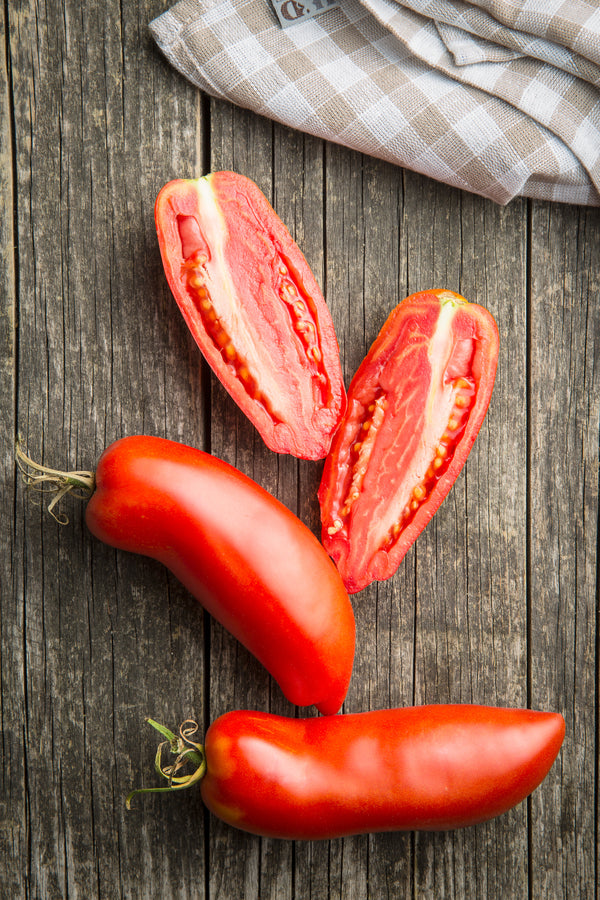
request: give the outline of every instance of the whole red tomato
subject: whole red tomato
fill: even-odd
[[[469,705],[434,705],[319,718],[293,719],[260,712],[234,711],[218,718],[208,729],[204,746],[180,740],[157,723],[151,723],[169,738],[174,753],[191,749],[199,769],[190,776],[181,776],[176,764],[172,786],[180,789],[200,780],[203,802],[215,815],[239,829],[266,836],[293,839],[324,839],[359,833],[398,830],[442,830],[467,826],[495,817],[520,802],[538,786],[548,772],[563,742],[565,723],[560,714]]]
[[[114,442],[103,452],[95,472],[62,473],[36,464],[18,450],[18,461],[29,483],[46,487],[53,481],[60,496],[70,489],[91,493],[85,518],[92,533],[111,546],[152,557],[164,563],[212,614],[263,663],[291,702],[302,706],[315,704],[322,713],[336,713],[345,698],[352,670],[356,627],[352,608],[338,572],[316,537],[293,513],[260,486],[228,464],[194,448],[156,437],[134,436]]]
[[[192,335],[217,377],[260,433],[269,449],[309,459],[324,458],[345,408],[345,395],[337,342],[330,313],[310,267],[285,226],[254,182],[235,172],[216,172],[196,180],[175,180],[162,187],[154,207],[159,246],[168,283]]]
[[[404,555],[433,516],[454,483],[474,443],[489,404],[495,378],[499,343],[497,325],[488,311],[450,291],[434,290],[413,294],[393,309],[348,389],[348,408],[326,461],[319,491],[323,543],[336,563],[349,592],[357,592],[375,580],[386,580],[396,571]]]

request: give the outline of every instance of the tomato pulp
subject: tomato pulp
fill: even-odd
[[[206,735],[205,752],[206,771],[201,782],[202,801],[214,814],[234,826],[257,834],[292,839],[324,839],[359,833],[398,830],[442,830],[470,825],[499,815],[526,798],[546,776],[562,744],[565,727],[561,714],[468,705],[434,705],[318,718],[294,719],[259,712],[237,711],[226,714],[213,722]]]
[[[327,457],[319,491],[323,544],[335,561],[349,592],[355,593],[374,581],[389,578],[448,493],[465,462],[485,416],[495,380],[499,343],[497,326],[490,312],[450,291],[434,290],[413,294],[395,307],[348,388],[348,409]]]
[[[94,535],[114,547],[150,556],[164,563],[203,605],[216,618],[263,663],[291,702],[303,706],[313,704],[323,713],[336,713],[345,698],[353,666],[355,626],[352,608],[338,572],[315,536],[293,513],[261,487],[228,464],[194,448],[156,437],[134,436],[110,444],[100,458],[95,475],[95,489],[86,508],[86,523]]]
[[[155,219],[164,269],[173,295],[197,344],[219,380],[260,433],[269,449],[309,459],[323,459],[346,406],[338,347],[331,316],[310,267],[288,231],[257,186],[245,177],[233,172],[216,172],[196,180],[175,180],[162,187],[155,204]]]

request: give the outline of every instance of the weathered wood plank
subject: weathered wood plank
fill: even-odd
[[[57,466],[91,466],[106,443],[124,434],[147,431],[202,443],[200,369],[187,334],[164,284],[153,225],[152,205],[160,184],[192,163],[197,152],[198,96],[157,55],[145,31],[150,8],[49,3],[39,8],[8,4],[16,131],[19,326],[20,330],[18,423],[33,455]],[[155,741],[151,734],[139,734],[146,714],[169,717],[202,705],[202,619],[194,603],[160,566],[115,552],[93,541],[83,526],[81,507],[67,503],[70,525],[62,528],[20,496],[17,538],[25,553],[17,573],[17,596],[23,596],[24,682],[22,689],[24,745],[27,773],[22,825],[30,844],[21,859],[29,896],[42,898],[170,895],[192,897],[203,889],[203,849],[196,835],[182,826],[198,798],[167,805],[153,799],[126,814],[123,801],[128,788],[150,773]],[[174,880],[171,855],[180,857]]]
[[[466,574],[466,595],[462,600],[457,623],[464,636],[452,647],[450,666],[461,679],[452,686],[452,694],[461,701],[513,707],[527,707],[526,504],[526,466],[527,310],[525,301],[527,280],[527,203],[517,201],[505,210],[475,197],[461,197],[461,293],[489,309],[496,318],[500,335],[500,352],[497,377],[490,408],[463,473],[464,505],[457,512],[465,527],[461,553]],[[525,802],[498,819],[465,832],[464,895],[485,898],[493,894],[515,898],[528,896],[528,869],[530,865],[527,824],[527,806]]]
[[[406,177],[408,221],[420,225],[408,229],[409,290],[444,285],[489,308],[498,321],[502,341],[499,371],[489,412],[468,462],[445,502],[406,559],[416,567],[416,669],[415,702],[476,702],[497,705],[526,705],[524,581],[518,590],[505,578],[507,552],[524,571],[525,492],[516,506],[506,504],[505,472],[517,471],[525,485],[524,464],[525,431],[524,408],[514,403],[514,390],[524,391],[526,356],[523,307],[514,316],[511,299],[522,295],[526,281],[525,267],[526,223],[519,203],[505,212],[479,199],[443,191],[436,185]],[[486,897],[496,890],[500,896],[527,896],[527,835],[525,810],[523,806],[497,821],[458,833],[416,836],[416,884],[420,895]],[[496,848],[509,844],[510,865]],[[427,209],[427,222],[419,221],[418,209]],[[512,685],[508,695],[501,688]]]
[[[566,896],[593,897],[598,891],[597,851],[595,832],[597,787],[597,712],[598,492],[600,392],[600,212],[533,203],[531,236],[530,333],[531,355],[529,398],[530,433],[529,468],[530,621],[529,658],[531,705],[559,709],[566,718],[566,735],[560,761],[531,801],[532,865],[532,896],[546,898]]]
[[[15,496],[14,459],[16,382],[15,373],[17,345],[16,319],[18,250],[14,225],[14,194],[15,162],[13,154],[13,129],[11,85],[7,44],[4,40],[0,52],[0,367],[0,400],[2,407],[0,418],[0,481],[2,485],[0,519],[3,524],[0,534],[0,729],[2,736],[0,747],[0,869],[3,874],[3,890],[10,896],[19,897],[25,895],[28,825],[26,801],[26,769],[23,753],[25,721],[25,700],[22,684],[25,656],[23,637],[24,611],[19,562],[19,540],[14,524]],[[1,32],[6,33],[6,10],[4,6],[0,12]]]

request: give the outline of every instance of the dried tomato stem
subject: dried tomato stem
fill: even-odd
[[[16,463],[26,485],[42,493],[50,493],[55,495],[48,507],[48,512],[61,524],[67,524],[68,519],[57,512],[55,507],[67,493],[71,493],[75,496],[85,499],[89,498],[95,489],[95,472],[81,470],[63,471],[48,467],[34,461],[21,449],[20,443],[18,439],[15,451]]]
[[[137,795],[149,793],[168,792],[184,789],[192,786],[201,780],[206,771],[206,764],[204,748],[201,744],[192,741],[191,737],[197,732],[198,726],[196,722],[190,719],[183,722],[180,727],[178,736],[162,725],[147,717],[147,722],[167,739],[158,746],[155,758],[155,768],[157,773],[168,780],[168,787],[139,788],[130,792],[126,798],[126,806],[130,810],[132,798]],[[176,757],[175,762],[171,765],[163,765],[162,761],[163,751],[167,746]],[[192,773],[184,775],[176,774],[189,762],[195,763],[197,767]]]

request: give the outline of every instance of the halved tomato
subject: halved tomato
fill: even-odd
[[[466,460],[484,418],[491,397],[497,365],[499,340],[496,322],[487,310],[448,290],[430,290],[409,296],[393,310],[348,389],[348,409],[327,458],[319,491],[322,525],[322,542],[334,560],[349,592],[355,593],[375,580],[384,580],[393,575],[407,551],[444,500]]]
[[[272,450],[308,459],[324,458],[345,409],[346,400],[336,337],[330,313],[310,267],[288,231],[257,186],[247,178],[234,172],[217,172],[196,180],[175,180],[162,187],[155,205],[155,219],[164,269],[173,294],[193,336],[215,374]]]

